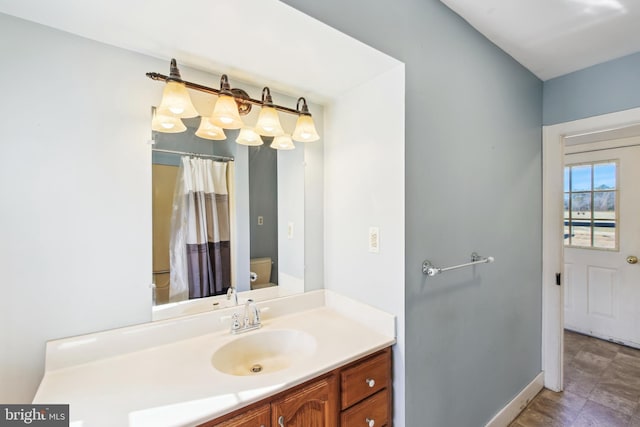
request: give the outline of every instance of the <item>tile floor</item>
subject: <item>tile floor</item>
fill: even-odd
[[[564,392],[556,393],[546,389],[542,390],[509,427],[532,427],[536,426],[553,427],[557,426],[570,427],[600,426],[605,427],[640,427],[640,350],[619,345],[565,330],[564,377]]]

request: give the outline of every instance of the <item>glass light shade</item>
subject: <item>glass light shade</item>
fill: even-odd
[[[293,140],[301,142],[307,142],[316,141],[320,139],[315,127],[312,117],[309,115],[300,115],[297,120],[295,129],[292,136]]]
[[[239,129],[243,127],[243,123],[240,117],[235,99],[231,96],[225,95],[220,95],[215,105],[211,118],[212,123],[224,129]]]
[[[291,150],[295,149],[292,139],[290,135],[279,135],[274,138],[270,147],[275,149],[282,150]]]
[[[278,113],[276,109],[272,107],[262,107],[256,125],[256,130],[260,135],[267,136],[275,136],[282,135],[284,132],[279,119]]]
[[[152,123],[152,130],[159,132],[166,133],[178,133],[186,131],[187,128],[184,124],[181,119],[175,116],[161,114],[157,111],[153,114]]]
[[[198,113],[192,103],[185,84],[173,81],[168,81],[165,86],[161,102],[158,108],[159,113],[165,115],[171,115],[182,118],[189,118],[198,116]]]
[[[208,117],[201,117],[201,121],[199,127],[195,133],[195,135],[201,138],[212,140],[225,140],[226,136],[223,129],[213,124]]]
[[[263,141],[258,133],[252,128],[247,127],[243,127],[240,131],[238,136],[236,140],[237,143],[242,145],[255,146],[262,145]]]

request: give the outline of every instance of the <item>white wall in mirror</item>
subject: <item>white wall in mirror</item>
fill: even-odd
[[[5,164],[0,173],[4,197],[12,202],[2,213],[3,296],[0,300],[0,339],[5,350],[0,356],[0,401],[10,403],[29,402],[42,376],[46,340],[150,321],[151,222],[149,106],[158,102],[162,87],[144,77],[144,72],[165,70],[168,59],[176,56],[183,65],[224,72],[243,80],[250,76],[277,90],[320,100],[330,108],[348,115],[347,131],[326,124],[325,141],[343,147],[341,154],[352,160],[350,179],[368,178],[377,173],[402,181],[404,177],[404,122],[390,121],[381,135],[367,135],[370,144],[351,145],[358,136],[354,128],[379,125],[380,116],[368,116],[369,109],[341,108],[342,95],[392,70],[394,79],[361,94],[360,105],[376,105],[388,92],[394,93],[386,105],[403,115],[404,73],[403,64],[275,0],[189,1],[189,7],[174,8],[160,3],[151,9],[143,0],[100,2],[26,0],[21,2],[0,0],[0,11],[64,30],[60,31],[0,14],[0,53],[5,59],[0,75],[5,84],[0,112],[10,126],[0,128]],[[398,209],[392,212],[373,202],[369,210],[345,211],[351,197],[361,200],[380,191],[378,179],[364,179],[357,195],[350,193],[352,186],[325,185],[325,177],[334,172],[332,165],[305,175],[305,199],[312,193],[308,188],[321,188],[321,195],[311,195],[312,215],[305,215],[305,277],[312,271],[313,287],[321,286],[324,272],[332,274],[327,282],[336,292],[348,294],[362,289],[357,298],[397,316],[399,328],[404,324],[404,265],[397,255],[404,252],[404,234],[388,239],[392,230],[404,230],[403,189],[394,200]],[[394,353],[394,401],[396,418],[404,413],[404,335],[399,331]],[[381,253],[365,257],[368,235],[359,233],[364,225],[380,225]],[[324,252],[324,214],[332,218],[327,238],[335,239],[332,245],[343,245],[340,254],[355,254],[358,261]],[[368,156],[382,151],[392,158],[393,168],[383,170]],[[210,74],[189,71],[192,80],[215,86]],[[188,22],[189,31],[166,31],[170,23],[184,29]],[[339,228],[352,230],[344,237],[337,234]],[[75,33],[109,44],[99,43],[70,34]],[[211,25],[211,16],[227,16]],[[247,32],[236,31],[240,21]],[[326,262],[309,264],[309,258]],[[319,154],[305,151],[305,157]]]

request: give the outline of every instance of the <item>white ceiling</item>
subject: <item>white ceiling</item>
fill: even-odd
[[[167,60],[166,68],[154,71],[166,74],[169,68],[169,58],[176,58],[179,66],[187,66],[214,73],[227,73],[231,81],[241,81],[269,86],[273,90],[298,96],[308,96],[310,102],[325,103],[337,98],[344,92],[398,65],[398,61],[312,18],[277,0],[165,0],[119,0],[97,1],[65,0],[0,0],[0,12],[38,23],[101,42]],[[182,77],[189,81],[188,74]]]
[[[440,0],[493,42],[541,79],[546,80],[633,53],[640,51],[640,0]]]
[[[304,15],[276,0],[184,0],[177,9],[173,0],[114,0],[97,2],[70,0],[0,0],[0,12],[9,14],[103,42],[163,58],[176,57],[180,63],[204,70],[226,72],[242,79],[257,78],[280,90],[310,90],[309,81],[322,80],[325,84],[314,87],[313,94],[332,98],[370,72],[394,66],[396,61],[336,31],[328,32],[327,26]],[[441,0],[497,45],[544,81],[551,78],[640,51],[640,0]],[[237,63],[229,63],[230,51],[237,48],[232,41],[248,38],[253,46]],[[259,64],[276,59],[281,65],[277,75],[256,75]],[[347,44],[364,53],[360,58],[354,58],[350,49],[343,49]],[[350,63],[349,67],[330,67],[328,75],[326,64],[341,64]],[[288,87],[278,87],[277,82],[285,80]],[[304,47],[314,45],[313,51]]]

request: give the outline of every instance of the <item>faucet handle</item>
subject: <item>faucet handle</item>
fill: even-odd
[[[239,330],[241,327],[239,319],[239,315],[238,313],[234,313],[232,316],[231,329],[232,332],[235,331]]]
[[[260,313],[259,309],[255,303],[254,299],[248,299],[245,304],[245,323],[252,325],[260,325]],[[251,314],[253,318],[251,321],[249,318]]]
[[[228,289],[226,294],[227,300],[231,300],[232,295],[233,296],[235,305],[237,306],[238,304],[238,298],[237,291],[234,286],[230,286]]]
[[[257,306],[254,306],[254,324],[259,324],[261,323],[260,310]]]

